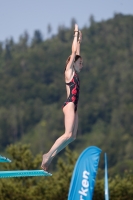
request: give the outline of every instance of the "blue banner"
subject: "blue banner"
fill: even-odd
[[[76,163],[75,168],[73,172],[72,178],[69,190],[68,199],[69,200],[92,200],[95,183],[95,180],[98,167],[99,159],[101,151],[98,147],[92,146],[84,150],[80,156],[79,157]]]
[[[108,182],[108,176],[107,163],[107,156],[105,152],[105,200],[109,200],[109,195]]]

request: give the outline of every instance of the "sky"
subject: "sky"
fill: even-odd
[[[8,39],[13,38],[15,42],[18,42],[20,35],[23,35],[26,30],[32,38],[35,30],[40,30],[45,40],[48,36],[47,28],[49,23],[52,28],[52,34],[56,34],[59,26],[63,25],[66,27],[70,27],[71,22],[72,18],[76,19],[80,29],[86,25],[89,26],[89,19],[92,14],[96,22],[100,22],[100,21],[109,19],[114,17],[114,13],[121,13],[125,15],[133,15],[133,0],[46,0],[0,0],[0,42],[4,42]]]

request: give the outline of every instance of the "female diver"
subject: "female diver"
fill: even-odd
[[[66,89],[67,95],[67,99],[64,103],[63,107],[64,119],[65,128],[65,132],[62,136],[57,139],[51,148],[48,153],[44,154],[43,157],[41,166],[43,170],[47,171],[50,163],[55,156],[70,143],[76,139],[77,132],[78,126],[78,114],[77,109],[79,94],[80,85],[79,78],[77,73],[79,73],[83,66],[83,63],[82,58],[80,55],[80,45],[82,38],[82,33],[78,30],[78,26],[79,25],[75,24],[74,35],[74,37],[72,45],[72,52],[70,56],[68,58],[66,62],[65,73],[64,71],[65,77]]]

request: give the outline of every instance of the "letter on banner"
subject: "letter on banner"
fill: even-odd
[[[99,159],[101,151],[98,147],[92,146],[84,150],[79,157],[76,163],[75,168],[73,172],[72,178],[69,190],[68,199],[69,200],[92,200],[95,183],[95,180],[99,162]]]

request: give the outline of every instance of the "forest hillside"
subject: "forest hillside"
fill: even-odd
[[[91,145],[97,146],[107,153],[108,157],[109,168],[116,171],[120,172],[133,166],[133,73],[133,16],[129,15],[116,14],[113,18],[108,20],[97,23],[92,19],[90,27],[85,27],[81,30],[83,34],[83,40],[81,46],[81,55],[83,58],[83,69],[80,75],[81,88],[78,111],[79,113],[79,127],[77,140],[69,146],[72,151],[73,149],[79,153],[87,147]],[[48,151],[52,144],[60,135],[64,133],[64,125],[62,109],[62,105],[66,98],[64,78],[64,70],[65,62],[71,51],[71,45],[73,37],[73,28],[66,28],[62,26],[58,31],[58,34],[53,36],[49,39],[43,40],[39,31],[36,31],[31,43],[28,42],[28,35],[24,34],[20,39],[18,43],[14,43],[13,39],[6,41],[6,45],[0,44],[0,151],[4,152],[8,145],[20,142],[24,144],[31,144],[31,149],[34,154]],[[99,164],[103,169],[103,160]]]

